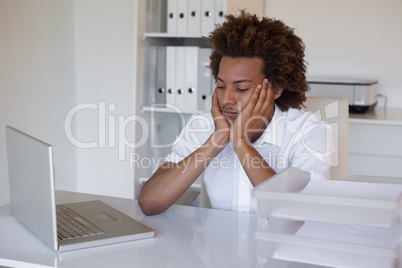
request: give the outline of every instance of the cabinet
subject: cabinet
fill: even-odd
[[[183,1],[179,0],[169,1],[154,0],[143,2],[140,7],[145,14],[145,25],[140,33],[142,39],[138,54],[142,56],[142,63],[140,76],[142,92],[139,97],[142,101],[138,104],[141,108],[139,112],[144,120],[144,124],[141,135],[148,135],[146,143],[137,150],[131,162],[136,171],[135,196],[139,196],[141,186],[155,171],[163,162],[165,158],[170,151],[173,143],[180,132],[193,114],[203,113],[207,110],[201,99],[205,102],[210,99],[213,89],[212,75],[209,68],[202,68],[209,64],[209,56],[212,50],[206,41],[202,36],[213,30],[215,23],[221,23],[215,20],[209,29],[202,28],[202,23],[198,21],[198,27],[194,28],[196,22],[187,24],[187,28],[183,29],[182,22],[177,22],[174,27],[169,21],[170,9],[169,4],[173,3],[177,5],[175,10],[183,10],[183,6],[192,4],[198,7],[197,14],[207,14],[208,10],[203,9],[202,3],[207,3],[206,7],[212,7],[215,12],[210,12],[210,18],[214,18],[213,14],[217,13],[216,20],[223,18],[225,1],[220,0],[196,1],[189,0]],[[176,92],[182,89],[179,85],[179,81],[184,81],[183,88],[187,90],[194,89],[197,97],[195,105],[188,105],[188,99],[184,99],[181,104],[177,101],[178,97],[172,102],[169,98],[169,90]],[[169,49],[174,48],[177,54],[173,60],[179,61],[179,57],[189,48],[197,58],[196,72],[193,66],[189,67],[187,60],[189,56],[182,61],[186,64],[184,68],[178,69],[178,64],[171,61],[172,53]],[[197,75],[195,87],[188,87],[183,77],[187,79],[194,71]],[[191,187],[201,192],[201,179],[199,178]],[[184,16],[191,15],[193,11],[188,5],[187,12]],[[169,81],[173,81],[174,87],[169,87]],[[171,16],[179,18],[180,12]],[[210,78],[204,75],[207,71]],[[163,98],[159,94],[166,94]],[[176,31],[170,28],[176,27]]]
[[[402,108],[378,108],[365,114],[351,114],[349,122],[349,174],[354,175],[380,176],[385,177],[402,177],[402,142],[400,137],[402,137]]]

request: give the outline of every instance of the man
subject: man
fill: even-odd
[[[211,112],[192,117],[173,146],[172,151],[161,166],[143,186],[139,200],[139,205],[145,214],[150,215],[160,213],[176,202],[181,196],[203,172],[205,185],[213,208],[249,212],[256,212],[256,200],[250,196],[252,188],[290,166],[311,172],[312,178],[329,178],[329,170],[331,162],[332,144],[331,130],[327,124],[314,118],[310,112],[300,110],[308,87],[305,76],[304,45],[301,39],[294,34],[293,30],[280,21],[266,18],[260,19],[243,11],[239,16],[228,15],[225,22],[209,35],[207,39],[214,49],[211,55],[211,69],[217,85],[213,94]]]

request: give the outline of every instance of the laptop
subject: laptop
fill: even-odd
[[[17,219],[53,249],[61,252],[110,244],[154,237],[154,231],[148,227],[106,204],[98,200],[59,205],[55,204],[54,174],[52,146],[10,126],[6,126],[6,137],[8,161],[11,212]]]

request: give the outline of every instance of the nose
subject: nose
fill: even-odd
[[[222,101],[223,105],[235,105],[236,103],[236,92],[234,88],[232,87],[226,87],[226,88],[223,93],[223,97]]]

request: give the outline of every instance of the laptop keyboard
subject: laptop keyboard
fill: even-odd
[[[61,207],[57,209],[57,222],[58,236],[60,240],[65,240],[98,235],[106,233],[101,229],[88,221],[84,219],[72,210],[67,207]]]

